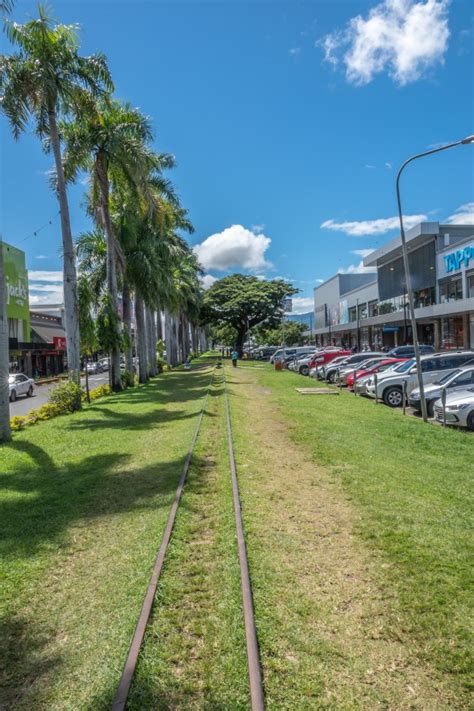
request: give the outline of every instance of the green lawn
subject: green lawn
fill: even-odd
[[[345,392],[338,396],[302,396],[294,388],[315,384],[293,373],[248,368],[229,374],[234,383],[232,412],[236,424],[237,452],[256,598],[269,704],[275,708],[302,708],[310,697],[315,708],[469,708],[472,700],[473,544],[473,510],[474,440],[472,434],[433,426]],[[311,629],[317,615],[326,623]],[[305,453],[312,466],[308,468],[298,453]],[[298,659],[292,672],[288,659]],[[396,677],[405,681],[397,691]]]
[[[15,435],[12,444],[0,448],[1,626],[1,679],[0,706],[18,709],[45,708],[51,709],[108,708],[121,671],[161,535],[191,438],[198,412],[210,378],[210,369],[201,372],[165,374],[149,385],[100,400],[79,414],[57,418]]]
[[[347,393],[332,397],[299,395],[294,388],[310,384],[300,376],[243,363],[235,370],[226,366],[237,461],[268,709],[414,709],[435,711],[470,708],[472,629],[472,489],[474,440],[471,434],[434,427]],[[0,707],[20,709],[110,709],[171,503],[211,373],[207,370],[164,374],[149,385],[102,399],[80,413],[43,423],[16,435],[11,445],[0,447],[0,509],[2,633]],[[238,567],[227,453],[222,384],[217,374],[210,396],[152,615],[130,696],[131,709],[248,709],[249,701]]]

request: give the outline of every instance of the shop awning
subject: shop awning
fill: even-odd
[[[54,338],[65,338],[66,334],[64,329],[56,326],[51,326],[31,324],[31,330],[40,338],[42,342],[49,343],[54,343]]]

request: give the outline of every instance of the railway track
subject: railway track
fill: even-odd
[[[250,573],[248,563],[235,457],[234,453],[231,415],[224,367],[222,371],[223,380],[229,461],[239,563],[245,633],[250,696],[250,704],[252,711],[264,711],[265,705],[263,682],[255,620]],[[195,446],[198,438],[210,391],[216,375],[216,368],[214,367],[202,404],[178,485],[155,561],[148,587],[143,602],[114,700],[112,706],[113,711],[122,711],[126,709],[127,701],[142,647],[148,623],[153,607],[156,593],[174,526],[180,502],[182,498]]]

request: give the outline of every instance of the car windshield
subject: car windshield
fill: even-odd
[[[458,368],[455,372],[451,371],[443,377],[435,382],[434,384],[439,385],[443,385],[450,380],[453,376],[457,375],[462,371]]]
[[[411,368],[412,366],[416,364],[416,363],[415,359],[411,359],[402,363],[400,366],[396,368],[397,372],[405,372]]]

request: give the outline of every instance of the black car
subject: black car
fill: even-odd
[[[403,358],[413,358],[415,355],[415,350],[413,345],[405,345],[396,347],[390,350],[387,355],[390,357]],[[420,344],[419,349],[421,355],[431,354],[436,352],[434,346],[424,344]]]

